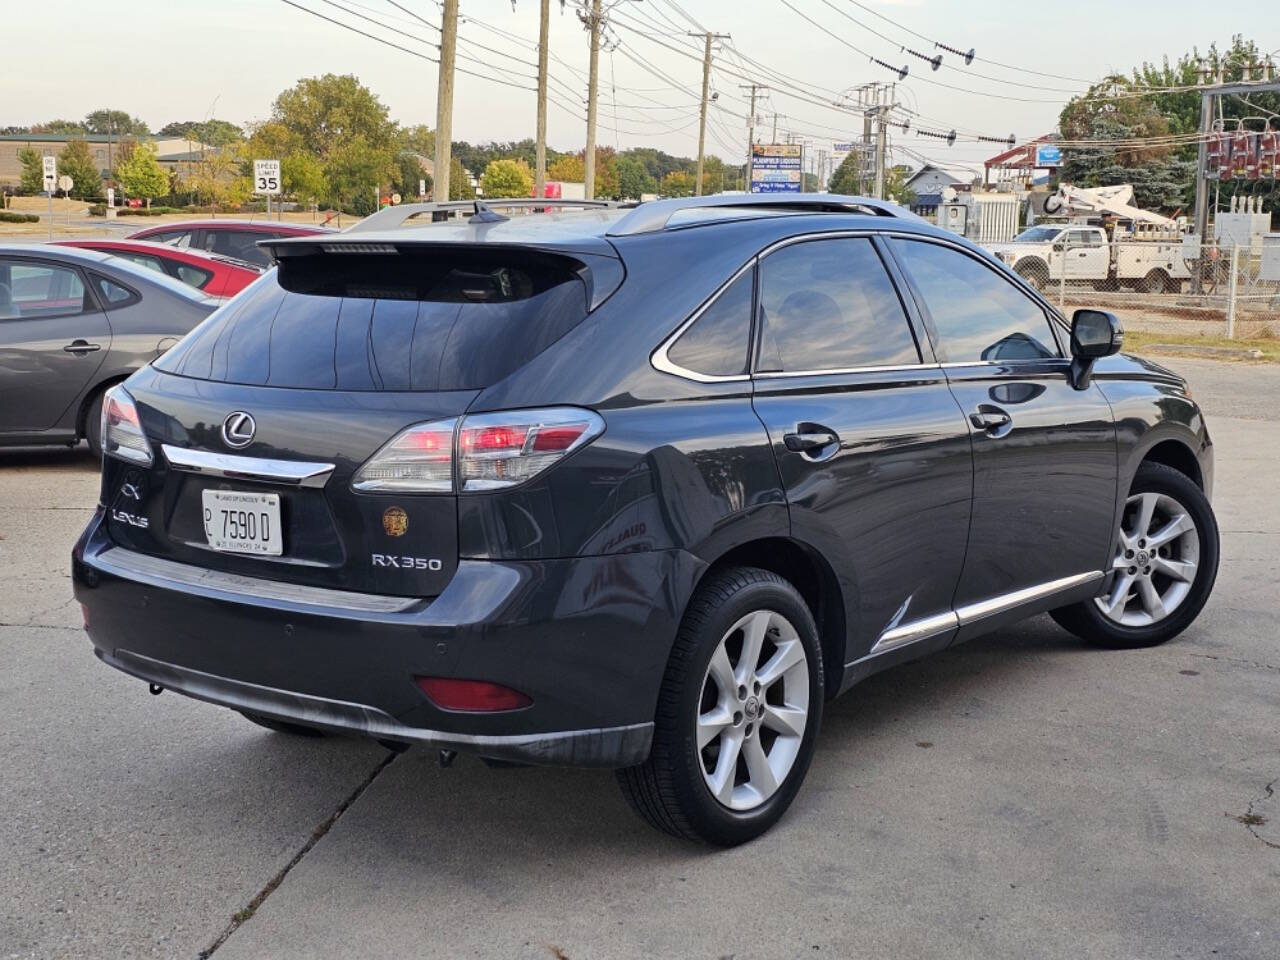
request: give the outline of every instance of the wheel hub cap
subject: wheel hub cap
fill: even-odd
[[[1195,523],[1184,506],[1167,494],[1146,492],[1130,496],[1126,502],[1117,536],[1117,545],[1109,581],[1103,594],[1094,601],[1104,617],[1127,628],[1150,626],[1167,618],[1185,601],[1194,583],[1199,564],[1200,544]]]
[[[740,619],[724,635],[714,651],[705,674],[695,722],[698,757],[706,785],[716,800],[728,808],[741,811],[753,809],[768,800],[785,781],[798,755],[807,723],[810,674],[803,644],[790,620],[775,611],[757,610]]]

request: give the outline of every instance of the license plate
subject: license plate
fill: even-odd
[[[282,554],[283,543],[280,519],[280,499],[278,494],[207,489],[202,491],[203,522],[208,544],[213,550],[267,556],[278,556]]]

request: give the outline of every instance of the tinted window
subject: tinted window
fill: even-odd
[[[0,318],[63,316],[82,312],[85,307],[85,287],[78,272],[71,268],[50,264],[15,261],[0,261]]]
[[[920,357],[902,304],[869,238],[845,238],[804,242],[790,245],[764,259],[761,266],[761,371],[799,371],[920,363]]]
[[[192,230],[179,230],[163,231],[155,233],[149,233],[144,237],[147,241],[163,243],[183,248],[188,247],[192,237]]]
[[[175,264],[175,271],[178,278],[193,287],[202,289],[213,276],[212,272],[204,270],[188,264]]]
[[[122,305],[135,298],[132,291],[104,277],[94,274],[93,279],[105,304],[109,307]]]
[[[1039,359],[1059,355],[1045,314],[1041,307],[995,271],[974,258],[949,247],[922,241],[894,240],[895,245],[920,293],[938,334],[943,359],[953,362]]]
[[[732,376],[746,373],[747,365],[754,280],[754,271],[748,270],[719,295],[668,350],[668,359],[673,363],[688,370],[711,376]]]
[[[345,256],[315,258],[318,263],[295,268],[314,273],[290,281],[291,291],[280,286],[278,270],[264,275],[156,362],[158,368],[185,376],[246,384],[365,391],[479,389],[497,382],[531,359],[587,317],[585,285],[569,266],[479,263],[411,257]],[[299,292],[295,283],[315,292]]]
[[[204,248],[211,252],[255,264],[265,266],[270,264],[271,260],[267,252],[256,246],[259,240],[267,239],[272,234],[246,231],[208,229],[205,235]]]
[[[164,267],[161,261],[156,257],[150,255],[127,251],[119,251],[113,250],[112,255],[116,256],[138,265],[162,274],[165,273]]]

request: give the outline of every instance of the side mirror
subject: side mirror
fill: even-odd
[[[1071,374],[1074,387],[1078,390],[1084,390],[1090,385],[1093,366],[1097,359],[1118,353],[1123,344],[1123,329],[1119,319],[1109,312],[1089,309],[1079,309],[1073,314],[1071,332]]]

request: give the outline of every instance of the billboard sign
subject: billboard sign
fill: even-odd
[[[752,144],[750,193],[801,192],[802,188],[803,147],[798,144]]]
[[[1038,144],[1035,150],[1035,167],[1040,168],[1056,168],[1061,166],[1061,151],[1058,146],[1049,144]]]

